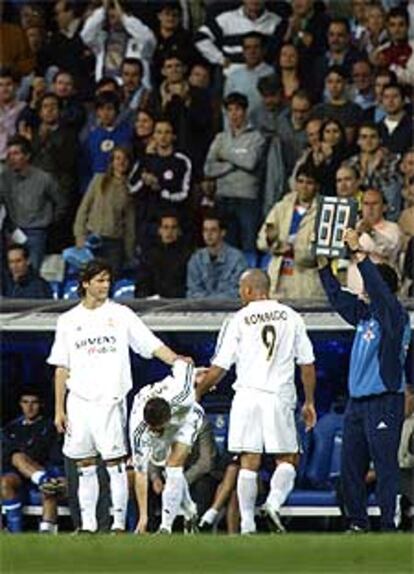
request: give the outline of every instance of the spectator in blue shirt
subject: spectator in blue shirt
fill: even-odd
[[[15,244],[11,244],[7,250],[7,262],[8,272],[5,277],[2,287],[2,295],[6,297],[18,299],[49,299],[53,298],[53,293],[48,283],[31,267],[29,257],[29,250],[25,245]]]
[[[119,124],[117,120],[120,108],[120,102],[117,94],[110,92],[105,92],[97,96],[95,104],[98,121],[98,125],[89,132],[86,143],[86,160],[88,163],[86,170],[89,177],[88,182],[95,173],[103,173],[107,170],[112,152],[115,146],[124,146],[128,147],[132,141],[133,128],[131,124],[126,122]]]
[[[238,282],[241,275],[248,267],[243,252],[228,245],[224,240],[226,232],[224,224],[218,215],[214,213],[207,213],[203,220],[202,234],[206,247],[197,250],[191,257],[187,267],[187,298],[227,298],[231,299],[238,298]]]
[[[381,511],[381,528],[386,531],[395,529],[394,521],[396,500],[399,486],[399,468],[397,456],[404,413],[404,388],[405,382],[404,363],[410,339],[410,323],[408,314],[395,295],[398,288],[398,278],[392,268],[384,264],[375,265],[360,248],[358,232],[350,229],[344,233],[344,239],[355,258],[364,283],[366,302],[348,291],[342,290],[325,257],[319,257],[320,277],[331,304],[342,317],[356,328],[350,359],[349,382],[349,401],[345,412],[341,470],[345,508],[352,532],[365,531],[368,527],[366,486],[364,479],[372,459],[377,478],[376,495]]]

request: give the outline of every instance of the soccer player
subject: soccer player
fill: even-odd
[[[129,348],[146,358],[156,357],[167,364],[172,365],[178,356],[150,331],[138,317],[127,307],[108,300],[111,278],[111,268],[103,261],[96,259],[88,264],[80,276],[79,291],[81,302],[75,307],[59,317],[53,346],[48,362],[56,367],[55,378],[55,424],[59,432],[65,433],[63,452],[66,456],[77,460],[79,479],[78,495],[81,512],[81,530],[97,531],[96,507],[99,491],[97,473],[97,454],[101,456],[109,474],[113,511],[112,530],[124,531],[128,493],[125,460],[127,450],[125,442],[125,397],[132,385],[129,355]],[[69,390],[65,410],[65,391]]]
[[[139,520],[135,531],[141,534],[146,532],[148,519],[148,482],[147,475],[150,457],[159,464],[165,459],[165,486],[162,492],[162,515],[159,533],[170,534],[177,514],[182,509],[186,520],[194,524],[197,520],[197,510],[189,492],[189,487],[184,475],[184,465],[203,423],[203,408],[195,402],[194,377],[193,365],[177,359],[172,366],[172,374],[161,381],[144,387],[135,397],[130,418],[130,436],[135,474],[135,487],[139,510]]]
[[[270,279],[265,272],[255,269],[245,271],[240,280],[240,296],[245,306],[224,324],[219,335],[215,354],[208,372],[197,375],[197,396],[201,396],[212,387],[216,385],[232,365],[236,365],[235,395],[230,413],[228,448],[231,453],[241,453],[241,466],[237,483],[237,493],[241,516],[241,534],[250,534],[256,531],[254,513],[257,494],[257,475],[263,451],[275,455],[276,468],[271,479],[269,494],[263,509],[275,531],[285,531],[278,512],[294,485],[299,448],[297,437],[294,414],[296,402],[296,391],[294,381],[295,359],[300,368],[305,397],[302,414],[308,430],[315,425],[314,391],[316,382],[313,350],[302,319],[293,309],[269,298]]]

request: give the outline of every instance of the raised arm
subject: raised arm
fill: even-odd
[[[367,305],[355,295],[348,291],[343,290],[339,282],[334,276],[329,262],[326,257],[319,256],[317,259],[319,274],[323,287],[332,306],[344,320],[353,325],[356,325],[361,317],[367,312]]]
[[[97,50],[99,50],[100,44],[98,39],[103,29],[103,25],[105,20],[105,7],[96,8],[86,20],[80,33],[82,41],[96,53]]]

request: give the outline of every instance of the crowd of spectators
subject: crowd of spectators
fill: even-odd
[[[354,197],[360,209],[358,229],[372,258],[391,263],[399,274],[405,294],[412,294],[414,234],[414,160],[412,111],[414,79],[414,2],[410,0],[246,0],[230,2],[215,0],[146,0],[36,1],[0,0],[0,195],[3,255],[3,297],[45,297],[49,291],[39,281],[46,258],[73,246],[82,249],[91,234],[100,239],[96,254],[110,260],[117,277],[134,277],[136,297],[237,297],[238,276],[262,253],[268,256],[273,295],[299,299],[323,296],[312,246],[319,197],[327,196]],[[336,266],[342,283],[358,288],[352,262],[340,260]],[[30,256],[30,269],[23,269]]]

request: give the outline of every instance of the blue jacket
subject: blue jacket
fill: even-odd
[[[216,259],[212,260],[207,248],[203,248],[196,251],[191,257],[187,267],[187,298],[225,298],[234,299],[239,297],[238,292],[238,285],[240,276],[247,268],[247,263],[243,253],[239,250],[224,243],[221,251]]]
[[[331,304],[340,315],[349,323],[356,326],[356,331],[351,352],[349,378],[349,392],[351,397],[356,398],[377,395],[387,392],[402,392],[405,382],[404,365],[410,339],[410,323],[408,314],[396,297],[391,291],[370,259],[367,258],[358,265],[370,303],[365,303],[355,295],[342,289],[329,267],[323,268],[320,272],[320,278]]]

